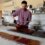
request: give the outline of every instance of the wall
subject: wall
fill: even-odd
[[[12,0],[12,1],[5,3],[7,2],[0,4],[1,6],[0,10],[1,8],[2,10],[7,8],[7,9],[11,10],[15,8],[14,7],[16,8],[20,6],[21,5],[21,1],[23,0]],[[37,7],[42,6],[43,2],[43,0],[38,1],[40,0],[26,0],[28,3],[29,6],[30,4],[34,6],[32,7]],[[14,3],[13,4],[13,2],[14,2]],[[8,5],[9,5],[9,6],[8,7]]]

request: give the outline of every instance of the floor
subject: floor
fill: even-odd
[[[17,42],[16,42],[5,39],[0,37],[0,45],[25,45]]]
[[[20,43],[19,43],[15,41],[15,42],[4,38],[0,37],[0,45],[25,45]],[[13,28],[15,27],[5,26],[0,26],[0,31],[3,29],[4,30],[8,28],[9,30],[9,28]]]
[[[8,33],[12,35],[16,35],[22,37],[35,40],[41,41],[41,45],[45,45],[45,39],[43,38],[42,38],[31,36],[18,33],[15,33],[6,31],[6,29],[8,29],[12,28],[13,29],[14,28],[15,30],[15,27],[5,26],[0,26],[0,32],[4,32]],[[0,37],[0,45],[25,45],[21,43],[20,43],[10,40]]]

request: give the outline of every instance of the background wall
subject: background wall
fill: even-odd
[[[15,9],[19,7],[20,5],[21,7],[21,1],[23,0],[12,0],[8,2],[4,2],[0,4],[0,10],[3,10],[8,9],[6,10],[11,10],[15,8]],[[34,6],[32,7],[39,7],[43,5],[43,0],[26,0],[28,3],[29,6],[30,4]]]
[[[34,6],[32,7],[36,7],[39,6],[43,4],[43,0],[26,0],[28,3],[29,6],[30,4]],[[19,6],[22,0],[15,0],[17,1],[14,0],[14,1],[17,7],[18,6]]]

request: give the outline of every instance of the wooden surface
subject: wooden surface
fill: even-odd
[[[0,36],[3,38],[14,41],[25,44],[26,45],[40,45],[40,42],[36,40],[28,39],[17,36],[11,35],[7,33],[1,32],[0,31]]]

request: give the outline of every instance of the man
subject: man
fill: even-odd
[[[21,7],[18,11],[17,9],[15,13],[13,13],[14,18],[16,16],[18,16],[18,19],[16,27],[17,30],[24,31],[25,29],[25,32],[27,28],[28,30],[28,25],[31,20],[32,16],[31,12],[28,10],[27,9],[27,2],[26,1],[22,1],[21,3],[22,9]]]

